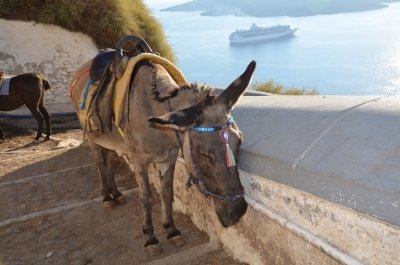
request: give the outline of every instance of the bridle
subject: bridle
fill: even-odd
[[[198,190],[206,197],[210,196],[223,201],[234,201],[244,197],[245,192],[242,189],[240,193],[233,195],[223,195],[217,194],[209,190],[200,172],[193,154],[193,142],[188,131],[190,160],[191,160],[193,168],[195,173],[189,172],[189,176],[185,185],[187,188],[191,188],[194,183]],[[199,133],[210,133],[219,132],[220,140],[225,144],[226,150],[226,162],[227,167],[236,166],[235,159],[229,146],[229,129],[234,122],[233,117],[230,116],[224,124],[208,127],[193,127],[188,130]],[[177,140],[179,145],[183,154],[183,144],[178,131],[175,130]],[[170,112],[172,111],[170,99],[168,99],[168,109]]]

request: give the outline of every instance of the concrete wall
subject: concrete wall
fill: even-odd
[[[400,225],[400,117],[400,98],[396,97],[383,98],[371,97],[342,97],[338,96],[286,97],[278,96],[261,98],[255,97],[244,97],[234,115],[245,137],[240,158],[240,166],[244,170],[313,194],[333,202],[376,217],[394,225]]]
[[[51,112],[58,112],[73,111],[69,102],[68,84],[72,75],[79,65],[91,58],[97,53],[97,49],[94,43],[88,36],[78,33],[73,33],[56,26],[50,25],[36,24],[33,22],[13,21],[0,19],[1,30],[0,31],[0,70],[13,75],[28,72],[35,72],[43,74],[45,78],[49,81],[53,89],[45,93],[45,103]],[[16,113],[27,112],[23,109]]]
[[[219,224],[210,199],[203,198],[196,189],[187,190],[184,185],[187,176],[182,159],[177,165],[175,185],[175,209],[189,215],[197,226],[210,234],[212,239],[221,241],[226,250],[238,259],[252,264],[400,264],[400,233],[399,220],[400,179],[398,175],[400,171],[400,141],[399,132],[400,98],[296,96],[253,97],[249,96],[242,99],[234,112],[234,117],[246,137],[240,152],[241,179],[246,191],[246,199],[251,207],[239,223],[233,227],[226,229]]]

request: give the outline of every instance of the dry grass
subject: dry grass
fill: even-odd
[[[147,41],[154,51],[159,52],[162,56],[175,62],[175,57],[172,50],[167,42],[162,28],[158,21],[152,16],[150,11],[141,0],[42,0],[0,0],[0,18],[29,21],[34,21],[40,23],[57,25],[70,31],[81,32],[90,35],[99,48],[114,47],[117,41],[123,36],[130,34],[134,34],[143,38]]]
[[[283,95],[317,95],[319,94],[317,90],[313,89],[309,90],[310,89],[287,88],[285,88],[282,84],[274,82],[275,81],[269,80],[266,82],[258,82],[254,83],[252,87],[253,87],[254,90],[259,91],[276,94]]]

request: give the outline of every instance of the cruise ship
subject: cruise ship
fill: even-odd
[[[299,28],[293,28],[289,25],[282,25],[278,24],[274,26],[268,27],[263,27],[256,25],[258,24],[253,23],[249,29],[238,29],[234,32],[230,34],[229,38],[230,44],[236,44],[254,42],[273,40],[288,37],[293,36],[298,29]]]

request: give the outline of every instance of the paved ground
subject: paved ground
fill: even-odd
[[[137,188],[133,177],[122,163],[116,162],[117,167],[116,178],[117,184],[126,195],[127,204],[109,210],[102,208],[98,183],[98,179],[89,148],[80,145],[82,133],[73,117],[54,118],[54,137],[50,141],[32,144],[36,123],[31,119],[22,119],[0,118],[0,127],[4,129],[8,138],[5,142],[0,142],[0,239],[0,265],[35,264],[157,264],[202,264],[242,264],[233,260],[214,242],[209,242],[208,236],[196,228],[187,216],[175,213],[177,226],[181,229],[187,244],[179,248],[170,245],[166,239],[166,234],[160,223],[160,202],[155,197],[154,218],[156,233],[160,239],[163,252],[159,257],[149,257],[143,250],[144,238],[141,231],[142,211],[138,203]]]

